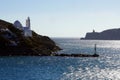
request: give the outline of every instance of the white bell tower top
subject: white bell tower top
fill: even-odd
[[[26,27],[29,27],[30,29],[30,18],[28,17],[26,21]]]

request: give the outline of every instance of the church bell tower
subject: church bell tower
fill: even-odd
[[[28,17],[26,21],[26,27],[29,27],[30,29],[30,18]]]

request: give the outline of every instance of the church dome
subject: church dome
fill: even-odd
[[[22,30],[22,23],[21,25],[20,21],[17,20],[14,22],[14,26],[21,30]]]

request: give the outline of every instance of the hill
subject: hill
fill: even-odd
[[[11,23],[7,22],[3,20],[0,20],[0,56],[16,55],[36,55],[45,56],[50,55],[54,52],[59,51],[57,50],[61,50],[55,43],[55,42],[48,37],[46,36],[39,35],[33,31],[32,30],[32,35],[34,36],[30,37],[27,37],[23,36],[23,31],[18,29]]]
[[[86,34],[85,38],[80,38],[83,40],[120,40],[120,29],[119,28],[117,29],[111,29],[105,30],[101,32],[96,32],[94,31]]]

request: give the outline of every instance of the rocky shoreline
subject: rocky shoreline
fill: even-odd
[[[38,34],[35,32],[31,30],[32,32],[32,36],[24,36],[24,31],[20,30],[17,28],[11,23],[7,22],[3,20],[0,20],[0,56],[7,56],[12,55],[10,56],[19,55],[17,56],[22,55],[50,55],[54,52],[61,50],[62,49],[58,46],[56,44],[52,39],[47,36],[43,36]]]
[[[53,56],[57,56],[66,57],[99,57],[99,55],[97,54],[92,54],[94,55],[88,54],[56,54]]]

